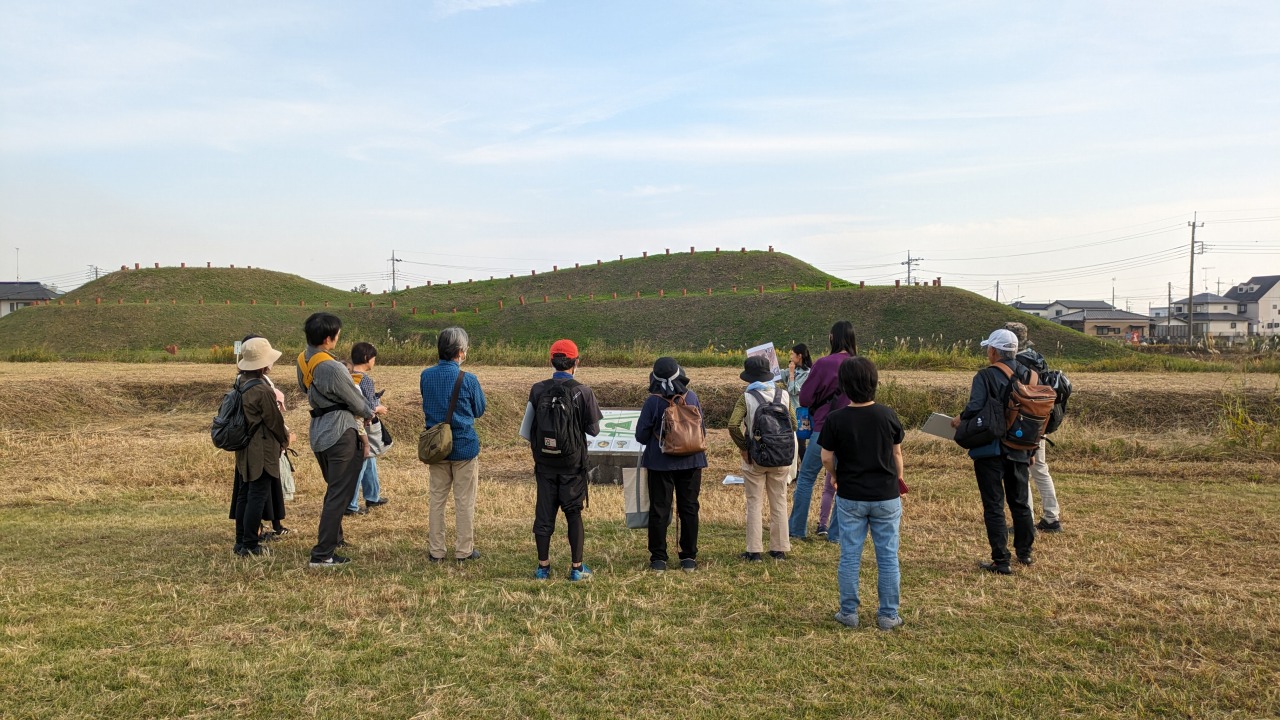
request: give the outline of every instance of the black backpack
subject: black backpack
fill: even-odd
[[[752,419],[751,430],[747,438],[748,453],[754,465],[770,468],[790,466],[795,458],[795,435],[791,424],[789,407],[779,402],[779,393],[776,388],[772,400],[767,400],[759,390],[751,390],[750,394],[755,398],[758,404]]]
[[[580,384],[572,380],[552,382],[538,399],[535,407],[534,430],[532,441],[534,453],[538,458],[555,464],[564,465],[580,461],[585,454],[585,436],[578,417],[577,397],[581,394],[573,390]]]
[[[1072,385],[1066,374],[1059,370],[1051,370],[1040,374],[1040,383],[1055,390],[1056,397],[1045,432],[1046,435],[1054,432],[1062,424],[1067,408],[1068,401],[1072,392]]]
[[[215,447],[229,451],[237,451],[247,447],[255,430],[247,425],[243,410],[242,402],[243,394],[253,387],[264,382],[259,378],[254,378],[242,384],[238,378],[231,390],[224,395],[217,415],[213,420],[211,428],[211,437]]]

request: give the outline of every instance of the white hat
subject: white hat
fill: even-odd
[[[993,331],[987,339],[981,342],[981,347],[991,347],[1001,351],[1018,351],[1018,342],[1017,337],[1012,331],[1005,329],[998,329]]]
[[[236,365],[241,370],[249,371],[262,369],[272,365],[283,355],[280,351],[273,349],[267,339],[259,337],[250,339],[242,344],[241,360]]]

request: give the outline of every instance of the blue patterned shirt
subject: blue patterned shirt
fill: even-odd
[[[460,461],[472,459],[478,456],[480,448],[479,439],[474,426],[475,420],[483,415],[487,404],[476,375],[468,373],[459,390],[458,400],[451,423],[453,438],[453,451],[448,457],[448,461]],[[444,421],[453,387],[461,368],[455,360],[441,360],[436,366],[427,368],[421,373],[420,384],[426,426],[430,427]]]

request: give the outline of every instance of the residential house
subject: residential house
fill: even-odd
[[[1115,310],[1114,306],[1104,301],[1058,300],[1049,304],[1045,311],[1044,317],[1051,319],[1082,310]]]
[[[1041,318],[1048,318],[1048,313],[1049,303],[1029,303],[1021,301],[1014,301],[1010,306],[1021,311],[1034,315]]]
[[[1107,309],[1083,309],[1050,318],[1054,322],[1097,338],[1128,342],[1138,342],[1147,338],[1152,320],[1148,316],[1121,310],[1111,308]]]
[[[1237,303],[1230,298],[1206,292],[1197,294],[1192,297],[1192,310],[1195,314],[1206,313],[1237,313]],[[1174,302],[1172,314],[1187,313],[1188,299],[1184,298]]]
[[[62,294],[52,290],[37,282],[0,282],[0,318],[21,308],[29,306],[36,302],[55,299]]]
[[[1236,303],[1236,314],[1245,315],[1252,320],[1255,334],[1272,336],[1280,334],[1280,274],[1271,276],[1256,276],[1230,289],[1226,294],[1226,298]]]

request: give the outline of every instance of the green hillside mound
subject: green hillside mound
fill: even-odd
[[[229,300],[232,304],[246,304],[255,299],[260,304],[273,304],[278,299],[282,305],[297,305],[300,301],[319,303],[326,300],[344,303],[360,299],[361,295],[340,290],[290,274],[257,268],[179,268],[167,267],[112,272],[63,296],[64,303],[71,304],[78,300],[82,305],[94,304],[99,297],[104,304],[119,303],[157,303],[198,304],[202,300],[207,304],[220,304]]]
[[[615,292],[619,299],[641,295],[658,295],[660,290],[667,295],[706,295],[709,289],[714,293],[747,292],[762,285],[768,290],[789,289],[793,282],[799,290],[824,289],[829,281],[832,288],[849,287],[850,283],[830,275],[789,255],[774,252],[755,251],[751,252],[706,252],[660,255],[611,261],[516,276],[419,287],[403,290],[394,296],[400,303],[428,307],[457,307],[461,310],[496,305],[499,299],[508,305],[519,302],[521,295],[529,302],[540,302],[545,294],[550,299],[581,298],[612,299]]]
[[[731,363],[748,346],[770,341],[783,348],[803,341],[820,353],[825,351],[829,326],[839,318],[854,321],[863,350],[925,347],[976,356],[978,341],[1009,319],[1027,322],[1039,348],[1052,356],[1086,361],[1128,352],[959,289],[943,287],[810,289],[791,291],[786,288],[759,291],[716,291],[711,295],[622,297],[585,296],[499,304],[492,300],[468,307],[412,305],[375,298],[376,307],[330,302],[329,309],[344,319],[343,344],[368,339],[381,347],[383,362],[430,362],[438,329],[455,324],[468,328],[475,345],[541,345],[558,337],[571,336],[602,359],[606,349],[642,347],[662,352],[701,352],[713,363],[719,357]],[[214,345],[225,347],[248,333],[262,334],[286,351],[295,352],[302,346],[301,326],[307,316],[323,306],[323,301],[286,305],[130,303],[39,306],[14,313],[0,321],[0,351],[11,353],[35,348],[59,357],[92,357],[127,351],[156,355],[167,345],[177,345],[187,359],[202,359]],[[648,361],[615,352],[611,364]],[[524,359],[494,357],[490,361],[518,363]]]

